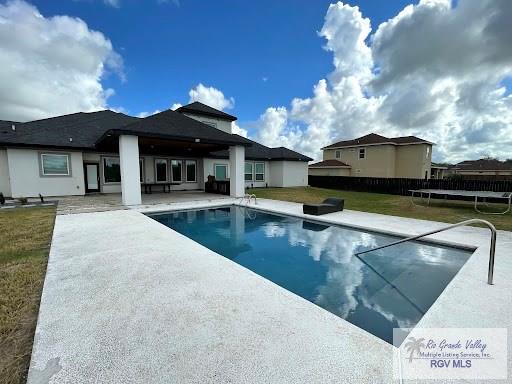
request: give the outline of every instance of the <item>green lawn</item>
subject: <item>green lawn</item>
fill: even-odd
[[[295,188],[260,188],[250,189],[248,193],[254,193],[257,197],[303,203],[305,202],[314,203],[320,202],[328,196],[345,198],[345,208],[354,210],[398,216],[452,223],[472,218],[480,218],[490,221],[499,229],[512,231],[512,212],[505,215],[483,215],[474,211],[472,202],[466,201],[453,201],[432,199],[429,207],[416,206],[411,203],[410,197],[383,194],[347,191],[334,190],[309,187],[299,187]],[[504,209],[504,205],[493,205],[485,209],[498,211]]]
[[[55,207],[47,208],[26,208],[0,211],[0,371],[0,383],[4,384],[19,383],[25,383],[29,364],[41,293],[46,269],[47,261],[55,217]]]

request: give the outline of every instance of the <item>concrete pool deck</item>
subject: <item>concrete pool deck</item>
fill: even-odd
[[[326,383],[330,382],[377,383],[393,383],[393,347],[374,336],[162,225],[141,213],[224,205],[237,200],[197,201],[113,211],[57,216],[34,344],[28,383],[87,383],[91,382],[182,383],[232,382],[237,383]],[[497,327],[512,330],[512,232],[499,231],[495,270],[495,286],[486,285],[489,239],[489,231],[482,228],[460,228],[434,236],[436,240],[478,248],[418,324],[423,327]],[[444,225],[439,223],[353,211],[324,215],[314,220],[349,225],[403,235],[417,234]],[[300,204],[258,199],[257,208],[302,217]],[[508,373],[511,378],[511,361],[509,357]],[[511,352],[512,339],[509,335],[508,344]]]

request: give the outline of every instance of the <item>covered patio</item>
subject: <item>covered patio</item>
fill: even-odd
[[[125,126],[120,129],[111,129],[98,139],[95,145],[100,152],[107,153],[119,153],[120,184],[122,206],[137,206],[142,204],[142,190],[149,186],[161,186],[163,192],[166,183],[170,192],[170,185],[175,185],[171,168],[170,176],[163,181],[158,179],[158,172],[157,161],[163,159],[165,163],[165,174],[169,174],[168,167],[169,159],[176,157],[186,164],[194,162],[194,179],[195,189],[204,190],[206,179],[209,175],[204,159],[209,157],[214,152],[227,150],[229,154],[229,196],[234,197],[241,197],[244,193],[244,175],[245,147],[251,146],[251,142],[243,137],[227,133],[218,129],[212,128],[193,120],[172,111],[166,111]],[[180,183],[184,184],[190,181],[181,179],[181,172],[182,166],[180,162]],[[145,170],[153,170],[154,174],[148,178]]]

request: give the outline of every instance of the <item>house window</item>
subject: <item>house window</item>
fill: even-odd
[[[171,163],[171,171],[172,181],[175,182],[181,182],[182,180],[182,160],[172,160]]]
[[[430,152],[430,148],[431,147],[427,146],[426,151],[426,157],[428,160]]]
[[[336,159],[340,159],[341,157],[341,150],[336,150],[335,153],[335,157]]]
[[[141,158],[139,160],[139,164],[140,182],[143,183],[144,181],[144,160],[145,159]]]
[[[360,148],[359,151],[359,159],[365,159],[366,157],[366,149],[364,148]]]
[[[103,167],[104,183],[117,183],[121,182],[120,162],[118,157],[107,157],[103,159]]]
[[[212,127],[217,128],[217,124],[216,122],[204,121],[200,121],[204,124],[208,125]]]
[[[47,176],[70,176],[69,158],[69,154],[41,154],[42,175]]]
[[[168,181],[167,160],[168,159],[155,159],[155,178],[156,182],[166,182]]]
[[[228,166],[225,164],[215,164],[214,167],[214,175],[216,180],[227,180],[227,178]]]
[[[245,165],[245,181],[253,181],[253,163],[249,162],[246,162]]]
[[[186,181],[189,182],[196,182],[196,161],[194,160],[186,160]]]
[[[255,163],[255,181],[264,181],[265,179],[265,164],[263,163]]]

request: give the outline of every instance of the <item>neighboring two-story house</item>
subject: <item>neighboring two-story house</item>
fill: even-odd
[[[432,142],[412,136],[389,138],[372,133],[355,139],[337,142],[323,148],[323,161],[309,165],[309,175],[326,176],[378,177],[383,178],[412,178],[419,179],[430,178],[432,151]]]

